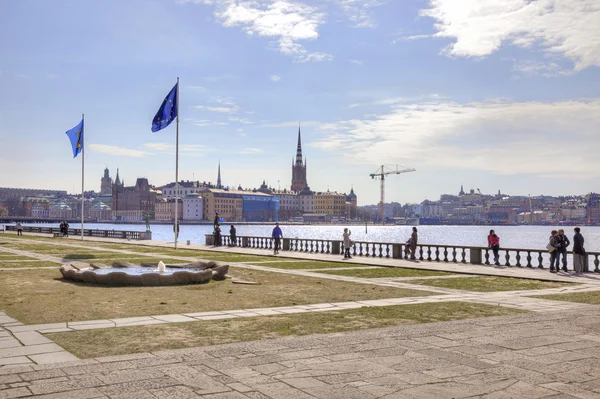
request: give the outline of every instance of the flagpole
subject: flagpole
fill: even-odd
[[[175,184],[175,213],[174,236],[174,248],[177,249],[178,229],[178,200],[179,196],[178,183],[178,138],[179,116],[179,77],[177,77],[177,81],[176,100],[177,113],[176,120],[176,168],[175,175],[176,173]]]
[[[84,163],[85,141],[85,130],[84,119],[84,115],[82,112],[82,130],[80,134],[81,135],[82,159],[82,188],[81,211],[81,240],[85,239],[84,238],[84,206]]]

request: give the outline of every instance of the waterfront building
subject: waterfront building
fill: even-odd
[[[62,202],[57,203],[53,204],[49,207],[49,218],[54,219],[61,220],[65,220],[70,219],[74,217],[73,210],[70,206]]]
[[[113,182],[109,174],[109,169],[106,167],[104,171],[104,175],[101,179],[101,188],[100,195],[105,196],[111,196],[112,194],[112,190]]]
[[[178,198],[182,199],[189,194],[199,193],[205,188],[209,186],[205,183],[201,183],[198,181],[183,181],[183,180],[179,182],[178,187],[179,193]],[[173,182],[161,187],[161,193],[163,199],[175,199],[175,182]]]
[[[600,224],[600,194],[591,193],[585,198],[587,199],[586,212],[587,222],[591,224],[596,224],[594,225]]]
[[[311,214],[315,212],[314,201],[314,191],[313,193],[307,185],[298,193],[299,198],[300,210],[303,214]]]
[[[67,192],[62,190],[52,190],[38,189],[16,188],[12,188],[0,187],[0,200],[10,199],[11,198],[20,200],[23,197],[63,197],[67,196]]]
[[[123,221],[144,221],[146,216],[149,215],[151,219],[154,219],[154,205],[160,193],[152,188],[149,183],[147,178],[137,178],[135,186],[125,186],[119,177],[119,173],[117,169],[117,175],[112,190],[112,203],[113,219]]]
[[[30,215],[32,218],[47,219],[50,217],[50,213],[49,204],[48,202],[44,203],[41,203],[37,202],[39,203],[34,203],[31,207]]]
[[[279,220],[286,221],[290,220],[292,218],[301,216],[300,195],[297,193],[284,190],[273,194],[278,197],[279,207]]]
[[[426,200],[421,203],[421,212],[420,216],[428,218],[429,217],[441,217],[444,215],[444,211],[442,203],[438,201],[432,201]]]
[[[203,210],[203,200],[199,192],[195,192],[193,193],[186,194],[182,201],[183,205],[183,212],[182,219],[185,221],[199,221],[204,219]]]
[[[220,218],[227,222],[258,221],[270,222],[278,220],[279,203],[276,196],[263,193],[256,191],[246,191],[207,188],[201,192],[203,203],[203,213],[208,220],[213,220],[217,212]]]
[[[89,218],[96,221],[112,221],[112,209],[108,205],[100,201],[98,201],[93,204],[89,210]]]
[[[334,216],[345,216],[345,212],[346,208],[345,204],[346,202],[346,197],[344,194],[340,194],[336,192],[319,192],[314,194],[314,214],[328,214]]]
[[[155,202],[154,207],[154,220],[161,221],[174,221],[176,216],[175,211],[175,199],[162,199]],[[183,203],[181,199],[179,199],[177,205],[177,219],[182,219],[183,213]]]
[[[302,148],[301,143],[301,132],[299,127],[298,133],[298,137],[297,150],[295,162],[292,159],[292,176],[291,191],[295,191],[298,192],[308,186],[307,179],[307,165],[306,158],[303,162]]]

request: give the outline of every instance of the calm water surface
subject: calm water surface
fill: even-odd
[[[501,239],[501,246],[508,248],[519,248],[542,249],[547,245],[550,231],[559,228],[550,226],[419,226],[419,243],[474,246],[487,246],[487,236],[490,229],[494,229]],[[411,226],[375,226],[369,225],[366,232],[364,226],[348,226],[352,232],[352,238],[356,241],[387,242],[406,242],[411,232]],[[292,238],[341,239],[344,226],[322,225],[318,226],[282,226],[284,237]],[[213,229],[212,225],[181,225],[179,242],[189,240],[194,243],[204,243],[204,234],[211,234]],[[585,249],[594,252],[600,252],[600,227],[587,227],[583,226],[581,231],[585,238]],[[238,236],[270,236],[274,225],[236,225]],[[90,223],[85,225],[85,229],[145,231],[145,225]],[[173,236],[172,226],[164,225],[151,225],[154,240],[173,241]],[[566,233],[572,242],[573,226],[564,226]],[[229,234],[229,224],[222,224],[223,234]],[[37,224],[33,226],[44,226],[59,227],[55,224]],[[70,228],[78,228],[79,224],[72,224]]]

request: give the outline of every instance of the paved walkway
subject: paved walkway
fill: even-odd
[[[599,398],[600,393],[600,315],[596,312],[571,310],[567,312],[551,312],[417,325],[333,334],[286,338],[207,347],[101,358],[54,365],[29,365],[0,371],[0,398],[11,398],[35,396],[39,398],[154,398],[261,399],[276,398],[365,399],[376,398],[397,399],[422,398]]]
[[[473,292],[411,284],[412,277],[374,279],[322,274],[303,269],[275,269],[267,266],[270,261],[231,264],[241,268],[365,284],[422,290],[424,296],[256,309],[244,309],[33,325],[24,325],[0,312],[0,399],[38,395],[50,398],[278,398],[402,398],[459,397],[520,398],[539,397],[570,398],[600,397],[600,383],[595,382],[600,375],[600,314],[596,306],[535,298],[539,295],[600,290],[600,280],[594,275],[583,277],[556,275],[535,269],[505,268],[381,259],[361,258],[350,262],[380,266],[452,271],[456,268],[467,278],[478,274],[542,278],[553,281],[578,281],[580,285],[541,290],[505,292]],[[316,336],[292,338],[78,361],[74,356],[44,337],[43,333],[184,322],[193,322],[270,315],[333,311],[358,308],[449,301],[473,302],[516,308],[535,312],[523,315],[420,325]],[[291,261],[290,256],[308,260],[342,261],[335,256],[283,252],[280,261]],[[59,262],[56,257],[7,248],[2,249],[10,253]],[[90,248],[89,244],[57,239],[57,246]],[[131,251],[93,247],[98,250],[124,254],[139,254],[139,247],[132,246]],[[265,256],[265,251],[235,248],[236,252]],[[168,256],[172,259],[188,261],[193,258]],[[430,278],[458,278],[454,276],[436,276]],[[167,243],[143,243],[163,246]]]

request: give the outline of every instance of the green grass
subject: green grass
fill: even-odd
[[[420,277],[435,276],[450,275],[451,273],[415,269],[399,268],[386,268],[374,267],[371,269],[345,270],[317,271],[317,273],[336,275],[366,278],[382,278],[405,277]]]
[[[34,258],[20,255],[16,255],[10,254],[12,255],[0,255],[0,265],[3,261],[18,260],[35,260],[38,258]]]
[[[273,307],[307,304],[432,295],[431,292],[391,287],[374,286],[268,272],[231,268],[229,273],[235,278],[260,283],[256,285],[245,285],[233,284],[231,280],[198,285],[157,287],[107,287],[64,280],[58,270],[0,271],[0,309],[23,323],[31,324],[141,316],[250,308]]]
[[[291,261],[289,262],[278,262],[259,264],[260,266],[265,267],[269,267],[281,269],[321,269],[336,268],[359,267],[365,267],[368,265],[355,264],[347,263],[312,261]]]
[[[129,353],[148,352],[166,349],[173,349],[294,336],[350,331],[392,326],[516,314],[524,311],[496,306],[471,303],[455,302],[364,308],[348,310],[275,316],[268,316],[222,320],[92,330],[47,334],[48,338],[80,358],[88,358]]]
[[[30,261],[8,262],[4,263],[0,261],[0,268],[6,268],[4,269],[13,268],[29,268],[52,267],[60,267],[62,263],[58,263],[46,261]],[[0,276],[4,276],[1,273]]]
[[[482,276],[478,277],[461,278],[443,279],[413,280],[408,284],[413,284],[461,290],[483,292],[506,291],[529,290],[556,288],[571,285],[574,283],[569,283],[551,282],[527,279],[509,278],[503,277]]]
[[[535,298],[539,298],[560,301],[573,302],[589,304],[597,305],[600,304],[600,291],[594,291],[590,292],[583,292],[564,294],[555,294],[549,295],[535,296]]]

